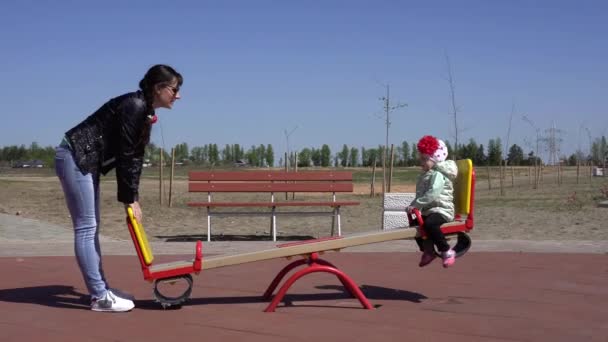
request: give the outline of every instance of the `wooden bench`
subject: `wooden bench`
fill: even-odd
[[[270,224],[273,241],[276,241],[277,227],[276,217],[281,215],[332,216],[332,226],[331,235],[333,236],[337,222],[337,235],[341,237],[341,224],[340,207],[359,205],[357,201],[336,201],[336,193],[353,193],[352,172],[315,171],[305,172],[264,171],[236,171],[204,172],[190,171],[189,176],[188,192],[202,192],[207,193],[207,201],[201,202],[191,202],[186,205],[193,207],[206,207],[207,215],[207,240],[211,242],[211,216],[270,216],[271,220]],[[264,193],[269,196],[262,201],[215,201],[212,195],[219,193]],[[318,193],[328,195],[328,200],[291,201],[287,200],[280,201],[280,193]],[[277,209],[287,207],[330,207],[331,211],[280,211]],[[269,210],[255,211],[222,211],[217,208],[240,208],[265,208]]]

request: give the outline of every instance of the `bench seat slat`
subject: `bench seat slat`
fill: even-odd
[[[243,183],[239,182],[231,183],[203,183],[189,182],[189,192],[353,192],[354,187],[352,183],[314,183],[310,182],[306,183],[270,183],[266,182],[262,183]]]
[[[272,207],[307,206],[326,206],[330,207],[359,205],[361,202],[349,201],[323,202],[315,202],[309,201],[311,202],[194,202],[186,204],[191,207]]]
[[[344,171],[325,171],[303,172],[266,171],[255,171],[233,172],[226,171],[221,172],[190,171],[189,174],[189,181],[352,181],[352,173]]]

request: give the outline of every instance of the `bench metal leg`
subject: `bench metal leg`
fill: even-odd
[[[207,241],[210,242],[211,240],[211,220],[210,209],[211,208],[207,207]]]
[[[340,211],[340,207],[336,207],[337,220],[338,232],[338,236],[341,236],[341,220]]]
[[[331,236],[334,236],[335,232],[336,222],[337,220],[337,226],[338,236],[341,236],[341,224],[340,207],[334,207],[333,211],[332,220],[331,232]]]
[[[276,241],[277,230],[276,223],[276,210],[274,206],[272,209],[272,212],[271,225],[273,241]]]
[[[336,208],[333,208],[332,218],[331,229],[331,236],[334,236],[335,232],[335,228],[336,212]]]

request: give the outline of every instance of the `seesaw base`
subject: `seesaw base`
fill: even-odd
[[[271,300],[264,312],[274,312],[277,306],[281,303],[291,286],[299,279],[308,274],[321,272],[330,273],[336,276],[351,296],[358,299],[364,309],[373,309],[373,307],[355,282],[345,273],[329,262],[319,257],[319,253],[313,252],[308,255],[305,259],[300,259],[292,262],[286,266],[277,274],[264,293],[262,299]],[[157,279],[154,282],[154,296],[156,301],[160,303],[163,309],[180,306],[189,300],[192,291],[193,279],[190,274]],[[170,296],[163,294],[158,286],[165,283],[173,284],[180,281],[185,281],[187,285],[186,291],[177,296]],[[290,276],[279,289],[277,293],[273,296],[274,292],[284,278],[293,270],[304,265],[306,266]]]
[[[340,281],[348,292],[354,297],[358,299],[364,309],[373,309],[373,307],[357,285],[349,276],[327,261],[319,258],[319,254],[315,252],[308,255],[306,259],[300,259],[289,264],[282,269],[273,280],[262,297],[269,300],[272,296],[272,300],[264,311],[267,312],[274,312],[276,308],[283,299],[292,285],[299,279],[305,275],[318,272],[322,272],[334,274]],[[273,298],[272,294],[285,276],[292,270],[302,265],[306,265],[306,267],[291,275],[285,282]]]

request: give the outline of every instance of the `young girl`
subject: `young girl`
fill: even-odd
[[[444,267],[452,266],[455,261],[455,252],[451,250],[444,235],[440,229],[441,225],[454,220],[453,185],[453,181],[456,177],[458,171],[456,163],[452,160],[446,160],[448,151],[444,142],[430,135],[426,135],[420,139],[417,145],[422,171],[418,178],[416,186],[416,197],[407,208],[407,212],[411,214],[414,208],[420,210],[424,223],[424,228],[428,239],[417,238],[416,240],[423,254],[418,266],[423,267],[431,263],[436,258],[433,243],[441,254]]]
[[[134,306],[133,301],[111,289],[106,280],[102,267],[99,239],[100,215],[100,176],[116,168],[117,199],[124,204],[126,210],[131,207],[138,221],[142,223],[142,213],[139,203],[139,182],[143,164],[144,149],[150,138],[151,126],[156,120],[155,108],[172,108],[174,102],[180,98],[179,91],[183,81],[182,76],[168,65],[155,65],[149,69],[139,85],[140,90],[119,96],[108,101],[83,121],[68,131],[56,151],[55,164],[56,172],[61,182],[67,205],[73,222],[75,242],[75,253],[78,264],[91,298],[91,309],[95,311],[118,312],[130,311]]]

